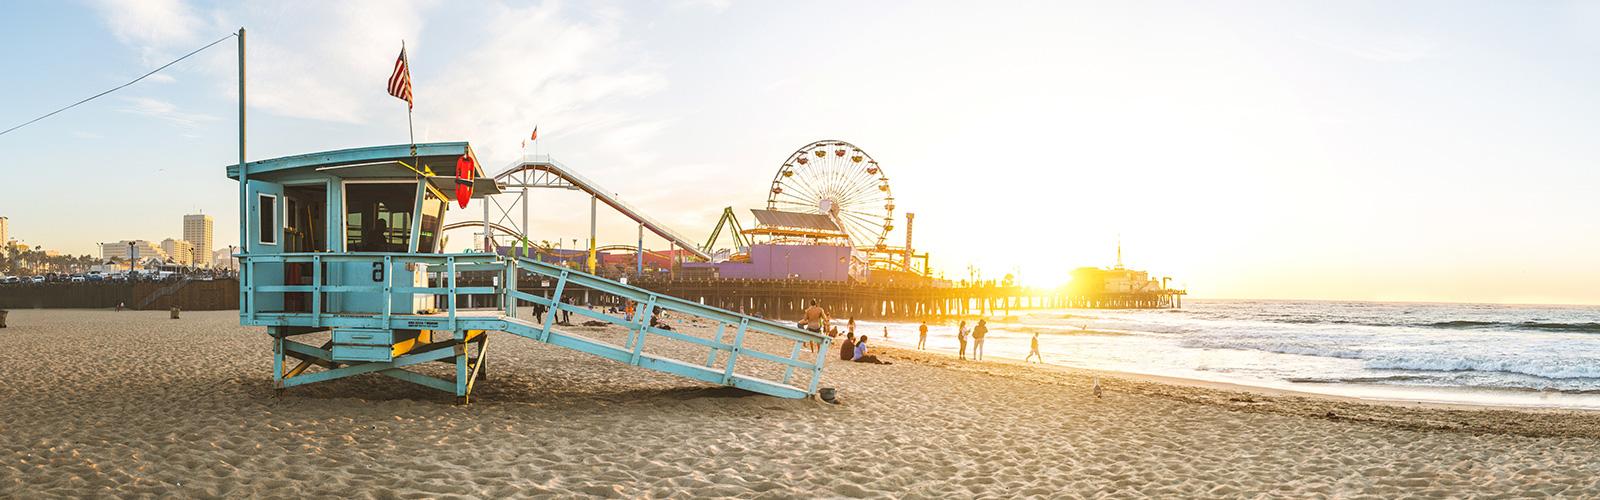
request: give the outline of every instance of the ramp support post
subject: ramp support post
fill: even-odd
[[[733,344],[730,350],[723,377],[722,384],[727,385],[732,383],[736,363],[749,323],[749,318],[741,318],[738,330],[737,330]]]

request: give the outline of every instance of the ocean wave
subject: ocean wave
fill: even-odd
[[[1585,322],[1571,323],[1527,321],[1521,322],[1506,322],[1457,320],[1430,323],[1423,325],[1430,328],[1476,330],[1488,329],[1497,330],[1531,330],[1553,332],[1582,333],[1600,333],[1600,322]]]
[[[1600,333],[1600,322],[1560,322],[1453,320],[1428,322],[1361,320],[1310,316],[1286,316],[1272,317],[1257,317],[1256,319],[1272,323],[1303,325],[1347,325],[1390,328],[1403,327],[1457,330],[1530,331],[1558,333]]]
[[[1411,382],[1436,380],[1436,378],[1422,375],[1392,375],[1388,376],[1364,376],[1342,377],[1291,377],[1284,380],[1293,383],[1312,383],[1329,384],[1352,383],[1379,384],[1390,384],[1404,382]]]
[[[1375,357],[1363,361],[1363,368],[1378,370],[1401,370],[1447,372],[1492,372],[1524,375],[1548,379],[1600,379],[1600,366],[1581,363],[1574,360],[1552,359],[1532,359],[1482,358],[1442,355],[1388,355]]]
[[[1360,360],[1366,358],[1366,351],[1344,347],[1332,346],[1325,344],[1310,344],[1294,342],[1284,342],[1261,339],[1254,340],[1189,338],[1180,344],[1182,347],[1200,349],[1227,349],[1260,351],[1281,354]]]
[[[1464,383],[1447,377],[1442,377],[1419,375],[1395,375],[1391,376],[1314,377],[1292,377],[1284,380],[1292,383],[1313,384],[1358,384],[1421,387],[1445,387],[1459,389],[1474,389],[1525,392],[1552,392],[1575,395],[1585,395],[1600,394],[1600,388],[1595,388],[1593,384],[1550,381],[1543,383],[1514,380],[1484,381]]]

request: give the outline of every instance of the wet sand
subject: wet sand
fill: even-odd
[[[1397,405],[1189,384],[1073,369],[1042,369],[1011,362],[960,362],[943,355],[885,349],[890,367],[830,361],[822,385],[839,388],[843,405],[755,396],[644,370],[502,334],[491,338],[491,379],[483,382],[471,405],[456,406],[453,397],[382,376],[368,376],[290,389],[278,398],[270,388],[270,341],[261,329],[239,327],[236,312],[190,312],[173,321],[163,312],[16,310],[0,338],[0,497],[79,496],[348,496],[362,498],[550,496],[673,497],[1011,497],[1458,496],[1591,495],[1600,491],[1600,414]],[[1104,398],[1096,399],[1089,388],[1096,376],[1104,383]]]

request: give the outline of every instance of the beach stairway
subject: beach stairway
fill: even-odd
[[[827,346],[830,338],[789,326],[653,292],[596,276],[525,258],[515,260],[517,270],[556,280],[553,297],[561,297],[566,289],[583,288],[615,296],[639,305],[633,318],[620,317],[540,296],[512,290],[505,332],[572,349],[631,365],[702,381],[780,397],[801,398],[815,392],[826,356],[817,356],[814,362],[800,359],[804,344],[810,342]],[[559,330],[554,314],[545,314],[542,325],[515,318],[516,304],[520,300],[626,328],[629,333],[622,346]],[[708,320],[718,325],[714,336],[706,338],[666,329],[651,324],[650,320],[657,310],[669,311],[682,318]],[[704,363],[692,363],[646,352],[647,343],[660,341],[684,343],[705,348],[708,352]],[[741,358],[746,361],[765,361],[781,367],[782,377],[770,381],[753,373],[739,373],[737,369]],[[786,356],[771,354],[751,346],[758,336],[790,347]],[[809,383],[803,388],[791,385],[797,369],[805,370]]]
[[[825,354],[830,338],[789,326],[712,307],[535,260],[487,254],[280,254],[244,258],[241,285],[248,299],[241,302],[241,324],[266,326],[274,339],[274,387],[279,389],[370,373],[387,376],[455,394],[463,404],[486,374],[488,332],[499,332],[593,355],[627,365],[777,397],[802,398],[816,392],[826,356],[802,357],[805,343],[818,343]],[[327,284],[318,272],[309,284],[284,285],[255,283],[253,268],[308,261],[315,270],[326,264],[353,263],[364,269],[382,270],[383,283],[370,285]],[[323,310],[334,294],[378,294],[385,299],[383,313],[330,313]],[[309,295],[309,311],[261,311],[260,304],[275,305],[289,292]],[[437,271],[431,283],[410,283],[387,277],[415,263]],[[615,305],[632,304],[635,314],[629,317],[571,303],[581,296]],[[394,311],[393,303],[408,304],[417,296],[430,297],[437,310],[422,312]],[[454,380],[412,370],[423,363],[447,363],[455,367]],[[679,330],[651,320],[659,312],[670,313],[679,324],[710,323],[711,327]],[[602,324],[605,328],[579,327],[557,323],[557,311]],[[295,340],[296,336],[330,331],[332,337],[319,346]],[[534,293],[518,289],[521,276],[552,285]],[[524,313],[530,304],[548,310],[539,321]],[[496,303],[498,307],[473,309],[457,306],[463,302]]]

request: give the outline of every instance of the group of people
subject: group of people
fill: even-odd
[[[891,364],[868,352],[868,336],[864,334],[856,336],[856,322],[854,318],[849,318],[846,327],[846,336],[844,341],[840,343],[839,358],[843,360],[875,364]],[[811,332],[825,334],[836,339],[840,334],[836,327],[831,326],[831,319],[825,311],[816,300],[812,300],[805,311],[803,319],[797,323],[799,327]],[[807,349],[813,352],[818,352],[821,344],[807,343]],[[887,338],[887,327],[884,333]]]
[[[961,360],[983,360],[985,352],[984,342],[989,330],[985,319],[980,319],[969,331],[966,319],[960,322],[957,330],[958,356]],[[849,318],[845,339],[840,345],[839,357],[843,360],[881,364],[889,364],[868,353],[867,346],[868,335],[857,335],[855,318]],[[798,322],[798,326],[809,331],[838,338],[838,329],[830,325],[831,319],[816,300],[812,300],[805,311],[804,318]],[[1030,341],[1030,351],[1023,361],[1043,363],[1039,343],[1039,334],[1035,332]],[[929,328],[925,320],[918,327],[917,350],[925,350]],[[812,352],[818,352],[821,344],[807,343],[807,349]],[[884,338],[888,338],[888,328],[884,327]]]
[[[967,326],[967,321],[963,320],[959,323],[957,334],[959,359],[968,360],[968,348],[970,339],[972,360],[982,360],[985,354],[984,342],[988,329],[985,319],[979,319],[976,325],[970,331]],[[1043,363],[1039,345],[1039,334],[1035,331],[1030,342],[1030,351],[1024,361]],[[924,320],[918,327],[919,336],[917,346],[917,350],[925,350],[928,331],[928,324]]]

